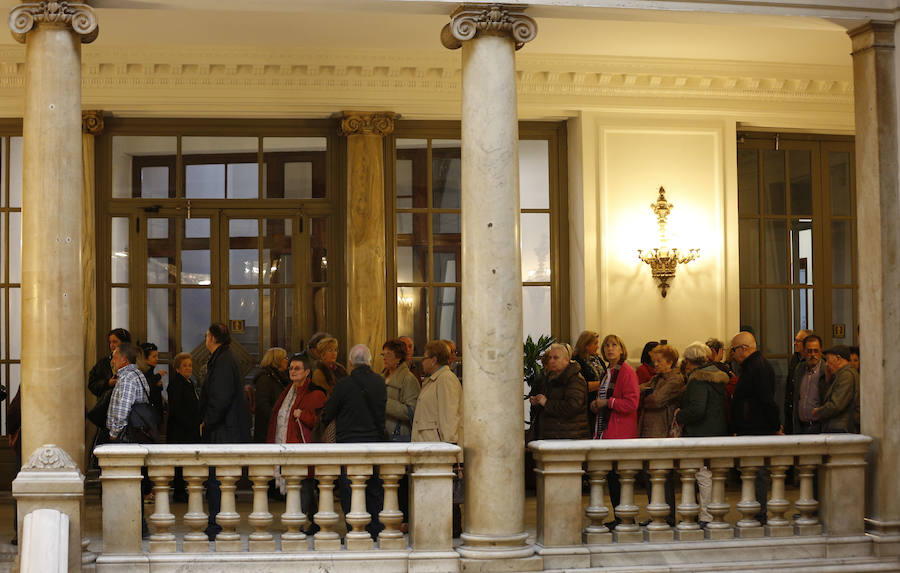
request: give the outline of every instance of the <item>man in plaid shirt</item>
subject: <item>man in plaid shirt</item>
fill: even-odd
[[[149,387],[143,375],[136,365],[139,351],[137,347],[131,343],[123,342],[114,352],[112,360],[113,366],[116,371],[117,380],[110,399],[110,404],[107,416],[107,426],[112,440],[116,441],[127,425],[130,412],[134,403],[147,403],[149,399]]]

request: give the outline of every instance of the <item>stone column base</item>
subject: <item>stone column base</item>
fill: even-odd
[[[818,536],[822,534],[822,524],[816,524],[814,525],[794,525],[794,534],[797,536]]]
[[[748,527],[744,528],[740,527],[735,528],[735,537],[743,539],[757,538],[761,538],[765,536],[765,529],[761,526],[754,527]]]
[[[463,557],[460,559],[461,571],[475,573],[512,573],[538,571],[543,571],[543,559],[535,554],[530,557],[516,558],[476,559]]]
[[[734,539],[735,537],[734,529],[730,527],[725,528],[719,528],[713,529],[707,528],[706,533],[706,538],[712,540],[725,540]]]
[[[673,530],[671,528],[663,530],[654,530],[644,529],[644,540],[651,542],[669,542],[674,540],[675,536]]]
[[[616,543],[640,543],[644,541],[644,535],[642,531],[639,530],[635,531],[614,531],[613,536]]]
[[[705,539],[705,530],[697,528],[699,529],[675,529],[675,539],[679,541],[700,541]]]
[[[590,568],[591,558],[589,548],[582,546],[544,547],[537,544],[535,547],[537,555],[543,559],[543,569],[583,569]]]
[[[900,556],[900,521],[879,521],[867,518],[865,521],[868,536],[873,540],[874,548],[874,552],[877,557],[893,557]]]
[[[766,536],[771,537],[790,537],[794,535],[794,527],[790,525],[777,525],[773,526],[767,525],[765,527]]]
[[[613,542],[612,532],[607,531],[602,533],[587,532],[583,534],[583,543],[588,545],[597,544],[608,544]]]

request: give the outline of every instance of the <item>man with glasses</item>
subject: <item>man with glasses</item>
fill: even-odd
[[[806,362],[806,354],[804,350],[804,340],[814,332],[807,329],[801,329],[796,334],[793,341],[793,353],[789,361],[785,382],[779,382],[776,388],[775,397],[780,413],[780,423],[787,434],[794,433],[793,426],[793,420],[795,419],[794,408],[796,401],[794,394],[797,390],[795,374],[798,370],[798,366]]]
[[[792,421],[792,433],[797,434],[812,434],[820,432],[820,422],[813,417],[813,411],[820,406],[822,397],[826,387],[826,372],[825,363],[822,357],[822,342],[819,336],[812,334],[803,339],[803,347],[806,360],[796,366],[792,379],[794,388],[792,408],[793,412]]]

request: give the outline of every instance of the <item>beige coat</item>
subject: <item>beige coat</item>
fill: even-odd
[[[460,381],[446,365],[424,379],[416,407],[412,429],[412,442],[430,442],[441,441],[462,445],[462,393]]]
[[[389,437],[393,435],[395,428],[399,425],[401,435],[410,435],[411,429],[411,423],[410,410],[415,411],[420,388],[417,379],[410,371],[408,365],[404,361],[386,380],[387,399],[386,406],[386,430]]]

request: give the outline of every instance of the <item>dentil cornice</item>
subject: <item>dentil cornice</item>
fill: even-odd
[[[209,105],[221,97],[240,105],[262,105],[276,115],[280,105],[315,107],[327,104],[331,109],[388,108],[404,111],[395,102],[433,102],[433,106],[459,102],[461,65],[458,53],[450,52],[425,54],[312,52],[307,50],[264,50],[231,46],[222,48],[123,49],[108,47],[84,50],[82,76],[85,105],[112,111],[129,109],[129,102],[140,101],[143,108],[152,109],[155,101],[171,113],[179,98],[204,98]],[[692,100],[801,104],[814,104],[846,111],[852,110],[852,69],[848,66],[799,65],[774,63],[535,54],[522,51],[516,58],[520,101],[539,100],[544,107],[572,108],[602,106],[606,97],[662,98],[669,106]],[[0,47],[0,108],[8,116],[11,103],[24,97],[24,49],[17,46]]]

